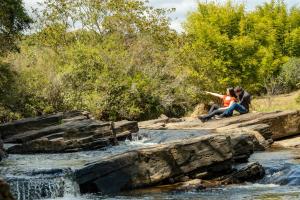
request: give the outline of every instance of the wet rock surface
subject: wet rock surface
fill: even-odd
[[[7,157],[7,154],[5,150],[4,151],[3,142],[1,139],[1,134],[0,136],[0,162],[5,158]]]
[[[157,193],[163,192],[167,192],[178,191],[176,192],[185,191],[195,191],[204,190],[208,188],[212,188],[232,184],[243,184],[246,182],[254,182],[263,178],[265,174],[265,170],[262,165],[256,162],[250,163],[239,169],[234,169],[230,171],[225,175],[221,175],[220,177],[210,179],[204,178],[206,179],[195,178],[189,179],[189,177],[185,180],[180,181],[173,184],[169,184],[152,187],[144,189],[133,190],[132,192],[129,192],[129,194]]]
[[[120,140],[130,139],[132,133],[138,132],[138,127],[137,122],[126,121],[114,122],[104,122],[92,119],[90,119],[89,115],[79,111],[73,112],[63,113],[47,116],[26,119],[5,124],[2,124],[0,128],[5,143],[18,144],[11,147],[6,151],[9,153],[23,154],[44,153],[49,153],[72,152],[97,149],[117,144],[119,139]]]
[[[157,145],[153,147],[129,152],[122,154],[97,162],[88,164],[86,167],[76,171],[76,180],[80,186],[81,192],[86,193],[91,192],[114,193],[122,191],[158,185],[162,182],[181,175],[188,174],[201,170],[217,166],[215,170],[224,171],[231,167],[231,164],[227,165],[222,164],[226,161],[231,162],[233,156],[230,138],[225,136],[204,136],[187,140],[165,144]]]
[[[0,199],[3,200],[15,200],[10,191],[10,187],[4,180],[0,179]]]
[[[221,184],[240,184],[246,182],[254,182],[263,178],[265,174],[265,170],[262,165],[256,162],[254,163],[252,163],[248,164],[244,167],[228,175],[218,178],[217,181],[220,181]]]

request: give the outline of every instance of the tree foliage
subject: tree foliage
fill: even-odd
[[[9,51],[14,50],[16,49],[16,45],[15,43],[18,38],[19,38],[21,32],[27,28],[29,27],[29,25],[32,21],[31,19],[26,12],[23,5],[22,0],[3,0],[1,1],[0,2],[0,56],[2,56],[5,52]]]
[[[20,52],[9,53],[4,59],[11,65],[1,65],[0,69],[3,73],[0,83],[2,99],[0,109],[4,120],[74,109],[91,111],[98,119],[109,120],[129,119],[140,120],[158,117],[162,113],[172,116],[183,116],[198,103],[210,101],[201,91],[208,90],[223,92],[226,87],[240,85],[255,94],[288,92],[297,88],[299,78],[300,30],[300,9],[296,7],[288,9],[283,1],[272,1],[261,5],[250,11],[245,11],[245,4],[237,4],[230,1],[226,3],[199,3],[196,11],[190,13],[184,25],[185,32],[178,33],[170,28],[168,14],[173,10],[152,8],[146,0],[44,0],[41,6],[42,10],[36,10],[33,34],[26,35],[20,42]]]
[[[225,4],[207,3],[199,3],[197,11],[190,14],[185,25],[188,34],[193,38],[191,43],[186,44],[190,54],[197,53],[204,49],[211,54],[210,62],[207,66],[208,73],[217,74],[217,78],[213,78],[215,85],[222,89],[231,85],[243,85],[249,90],[256,93],[261,93],[263,89],[267,89],[269,84],[279,73],[283,64],[291,57],[299,56],[299,16],[300,12],[299,8],[294,7],[289,11],[283,1],[273,1],[269,3],[265,3],[254,10],[247,12],[243,4],[235,4],[229,1]],[[197,56],[199,60],[203,58]],[[205,66],[200,67],[205,69]]]

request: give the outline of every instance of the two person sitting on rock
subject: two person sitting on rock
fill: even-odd
[[[217,104],[213,104],[210,109],[208,114],[207,115],[201,116],[198,118],[203,122],[205,122],[209,120],[213,117],[217,115],[221,115],[237,101],[237,97],[233,88],[228,88],[226,92],[226,95],[223,95],[215,93],[209,92],[205,92],[205,93],[219,98],[222,99],[223,103],[223,107],[221,107]]]
[[[208,115],[205,115],[198,118],[203,122],[205,122],[212,118],[213,116],[218,115],[219,115],[217,118],[229,117],[233,115],[233,113],[235,110],[241,114],[245,114],[249,112],[249,108],[251,103],[251,95],[247,92],[246,92],[242,87],[238,86],[233,90],[232,88],[228,88],[227,91],[227,95],[222,95],[214,93],[208,92],[205,93],[224,99],[223,100],[224,107],[220,108],[219,109],[215,103],[210,110]],[[228,101],[230,101],[229,105],[228,106]]]

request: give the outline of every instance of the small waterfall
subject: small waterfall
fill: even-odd
[[[75,196],[79,195],[79,186],[73,180],[72,176],[69,174],[62,174],[58,175],[56,174],[51,176],[49,175],[28,176],[24,177],[17,177],[19,176],[10,177],[6,179],[10,185],[13,194],[17,200],[31,200],[50,199],[64,197],[68,195]]]

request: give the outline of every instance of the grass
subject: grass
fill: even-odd
[[[252,100],[251,110],[254,112],[270,112],[274,111],[293,110],[300,110],[300,101],[299,104],[296,100],[300,95],[300,90],[295,92],[287,94],[273,96],[269,96],[257,97]]]

